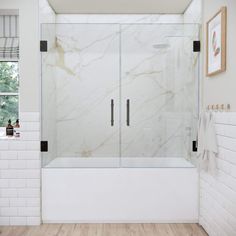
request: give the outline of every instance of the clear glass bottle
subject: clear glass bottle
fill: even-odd
[[[17,119],[14,126],[14,136],[16,137],[20,137],[20,126],[19,119]]]

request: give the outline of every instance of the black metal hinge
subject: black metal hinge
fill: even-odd
[[[198,148],[197,147],[197,141],[193,141],[192,144],[192,150],[193,152],[197,152]]]
[[[47,41],[43,40],[41,40],[40,43],[40,52],[47,52],[48,48],[48,46]]]
[[[41,152],[48,152],[48,141],[41,141]]]
[[[201,42],[199,41],[193,41],[193,52],[200,52],[201,50]]]

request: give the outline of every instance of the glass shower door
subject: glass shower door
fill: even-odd
[[[42,140],[48,141],[48,152],[43,153],[43,167],[119,167],[119,148],[120,112],[119,83],[120,61],[119,52],[120,48],[119,35],[119,25],[113,24],[42,24],[42,40],[48,41],[48,48],[47,52],[42,52]]]
[[[121,118],[121,165],[124,167],[166,167],[170,166],[175,167],[182,166],[181,160],[190,158],[191,154],[191,135],[197,122],[198,102],[197,104],[198,70],[197,64],[198,58],[198,53],[194,53],[192,46],[194,40],[198,40],[199,29],[197,25],[169,24],[131,24],[122,26],[121,41],[121,105],[122,109]]]
[[[42,154],[43,167],[49,168],[68,167],[168,167],[185,167],[186,163],[181,161],[192,158],[191,143],[196,137],[196,127],[198,115],[198,53],[193,52],[193,41],[199,39],[199,26],[191,24],[77,24],[43,24],[41,40],[47,41],[47,51],[41,53],[42,59],[42,140],[48,142],[48,151]]]

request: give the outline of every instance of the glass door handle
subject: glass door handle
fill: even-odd
[[[114,126],[114,101],[115,100],[111,99],[111,126]]]
[[[126,104],[127,113],[126,116],[127,114],[126,121],[127,126],[130,126],[130,101],[131,100],[127,99]]]

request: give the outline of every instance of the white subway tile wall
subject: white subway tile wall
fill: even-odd
[[[218,172],[216,176],[212,176],[203,171],[201,172],[200,177],[200,223],[210,236],[236,236],[236,113],[215,113],[215,124],[219,149],[219,154],[217,160],[217,166]]]
[[[37,112],[25,112],[20,114],[21,128],[21,138],[14,140],[0,140],[0,225],[37,225],[41,223],[40,210],[40,170],[41,165],[40,158],[40,114]]]
[[[22,122],[21,137],[19,140],[0,140],[0,225],[36,225],[40,224],[40,137],[40,130],[39,113],[22,113],[20,117]],[[200,223],[206,230],[210,236],[232,236],[236,235],[236,113],[215,113],[216,121],[216,127],[219,149],[219,155],[217,159],[218,173],[215,177],[201,171],[200,180]]]

